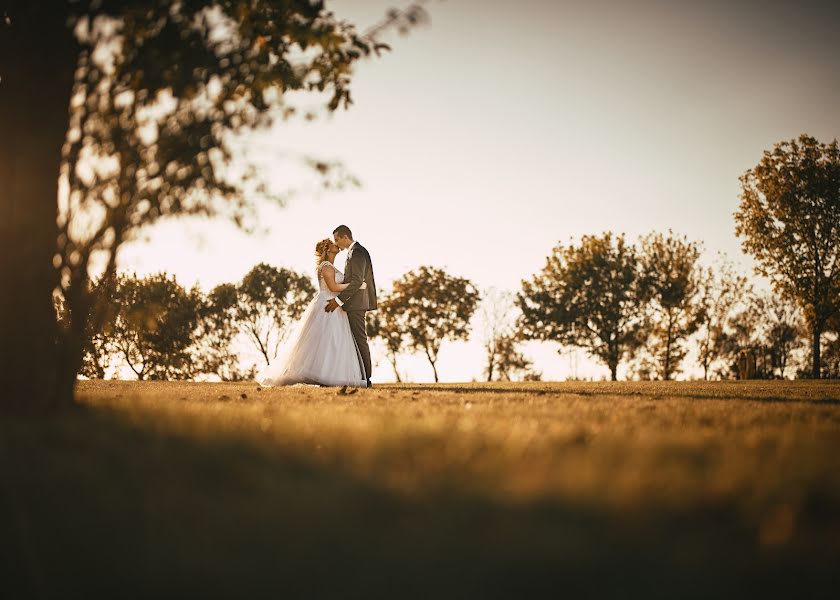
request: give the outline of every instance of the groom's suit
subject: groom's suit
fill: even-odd
[[[370,255],[366,249],[355,241],[348,251],[348,256],[345,264],[344,281],[349,286],[335,300],[347,313],[352,333],[361,356],[367,380],[371,379],[371,361],[366,329],[366,311],[377,309],[376,289],[372,264]],[[367,289],[359,289],[364,282]]]

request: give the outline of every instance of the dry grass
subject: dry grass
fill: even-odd
[[[395,385],[343,394],[333,388],[262,389],[253,384],[82,382],[78,413],[44,423],[3,422],[0,458],[8,517],[2,525],[7,571],[34,594],[65,596],[61,591],[101,589],[102,593],[279,597],[282,591],[315,595],[368,597],[644,596],[688,597],[811,596],[831,593],[840,551],[840,384],[828,382],[636,383]]]

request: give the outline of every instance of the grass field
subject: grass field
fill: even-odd
[[[335,388],[260,389],[256,384],[81,382],[78,411],[46,421],[0,419],[0,592],[11,590],[9,597],[461,598],[586,597],[705,598],[840,597],[840,382],[611,383],[386,385],[345,395]]]

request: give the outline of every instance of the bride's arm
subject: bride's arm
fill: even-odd
[[[338,284],[335,280],[335,268],[330,265],[325,265],[322,269],[322,274],[329,290],[336,293],[339,293],[345,290],[349,284]]]

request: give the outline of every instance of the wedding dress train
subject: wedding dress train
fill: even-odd
[[[347,315],[341,308],[329,313],[325,311],[326,303],[339,294],[330,291],[321,273],[324,266],[332,264],[326,261],[318,267],[319,292],[307,308],[284,344],[275,360],[257,375],[257,381],[263,386],[278,386],[302,383],[332,386],[347,386],[366,387],[366,379],[363,372],[362,361],[351,331]],[[336,283],[343,283],[344,274],[336,269],[335,276]]]

